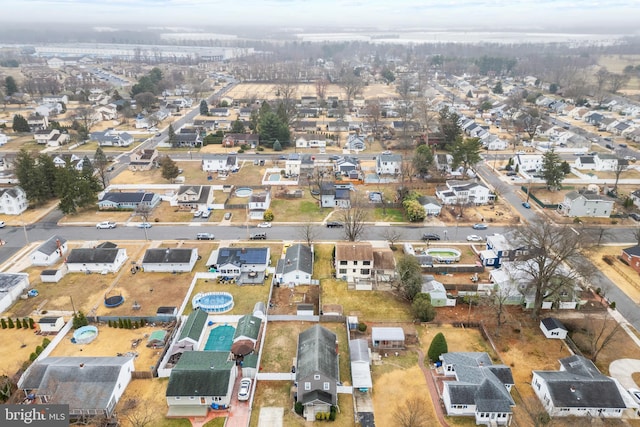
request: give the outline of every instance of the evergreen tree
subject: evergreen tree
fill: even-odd
[[[271,148],[277,139],[282,145],[288,145],[290,140],[290,132],[287,124],[282,122],[280,118],[276,114],[270,111],[260,116],[260,121],[258,127],[258,132],[260,136],[261,144]]]
[[[118,328],[119,328],[123,329],[124,327],[123,319],[121,318],[119,318],[118,321]]]
[[[443,144],[445,146],[454,144],[462,134],[462,130],[459,124],[459,115],[454,112],[449,110],[448,107],[444,107],[439,114],[439,122],[440,128],[444,137]]]
[[[551,191],[557,190],[561,188],[561,184],[565,176],[562,164],[563,162],[559,155],[552,149],[543,154],[542,163],[542,176],[546,183],[547,189]]]
[[[440,354],[441,355],[448,352],[448,346],[444,335],[440,332],[434,337],[432,341],[428,350],[428,356],[432,363],[439,361]]]
[[[12,128],[14,132],[30,132],[30,128],[27,119],[25,119],[22,115],[18,114],[16,114],[13,118],[13,123]]]
[[[29,328],[31,329],[35,329],[35,323],[33,319],[32,318],[28,318]]]
[[[175,161],[173,161],[167,154],[160,159],[159,163],[161,167],[162,175],[163,178],[173,182],[174,179],[178,177],[179,173],[179,169]]]
[[[273,144],[273,150],[276,151],[282,151],[282,146],[278,139]]]
[[[15,326],[12,319],[10,318],[8,318],[8,327],[9,329],[13,329]]]
[[[168,128],[168,141],[171,146],[175,148],[177,145],[177,137],[174,129],[172,124],[170,124]]]
[[[6,95],[9,96],[13,95],[14,93],[18,92],[18,88],[17,84],[15,80],[12,76],[7,76],[5,79],[5,83],[4,83]]]
[[[452,164],[453,168],[457,168],[459,166],[463,166],[463,174],[464,176],[469,168],[482,160],[481,154],[482,148],[482,143],[480,142],[480,138],[465,138],[467,139],[458,138],[454,144],[449,147],[453,158]]]
[[[77,329],[83,326],[87,326],[89,324],[88,320],[84,314],[80,311],[79,311],[74,314],[72,323],[74,329]]]
[[[503,94],[503,90],[502,83],[499,81],[498,81],[492,90],[494,94]]]
[[[1,319],[0,320],[0,326],[3,328],[1,329],[5,329],[7,328],[7,324],[5,319],[3,318]]]
[[[245,133],[245,127],[243,121],[238,118],[232,123],[231,132],[232,133],[236,133],[241,134]]]
[[[69,163],[64,167],[57,168],[55,176],[55,188],[56,194],[60,201],[58,207],[64,215],[76,213],[78,206],[76,202],[78,194],[78,189],[76,183],[78,176],[78,171]]]
[[[22,327],[22,323],[20,319],[18,317],[16,320],[16,327],[17,329],[21,329]]]
[[[202,100],[201,100],[199,108],[200,115],[205,115],[205,116],[209,114],[209,108],[206,100],[204,99]]]
[[[53,160],[53,157],[45,153],[41,153],[37,159],[37,176],[42,178],[40,183],[41,187],[40,191],[42,195],[42,201],[48,201],[55,197],[55,176],[57,168]]]
[[[25,329],[30,329],[29,324],[29,322],[27,318],[23,318],[22,321],[22,327]]]

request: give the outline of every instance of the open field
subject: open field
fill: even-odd
[[[239,84],[225,95],[235,99],[247,99],[254,98],[262,100],[271,100],[276,99],[277,88],[275,84],[261,84],[248,83],[244,84]],[[374,84],[363,87],[363,97],[366,99],[389,98],[397,98],[398,96],[394,85]],[[296,92],[296,97],[309,96],[316,96],[316,89],[314,84],[298,84]],[[339,85],[329,84],[326,89],[326,97],[337,96],[343,99],[347,99],[343,89]]]
[[[640,55],[601,55],[598,59],[598,65],[605,67],[609,71],[615,73],[622,73],[625,67],[629,65],[635,66],[640,65]],[[640,89],[640,79],[634,76],[630,80],[628,84],[620,91],[624,93],[626,89],[632,91]]]

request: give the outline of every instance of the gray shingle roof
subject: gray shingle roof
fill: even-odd
[[[336,380],[339,378],[338,371],[338,357],[336,351],[336,335],[327,329],[319,325],[314,326],[300,333],[298,338],[296,379],[300,379],[305,378],[316,372],[320,372],[326,376]]]
[[[142,263],[167,263],[171,264],[180,263],[188,263],[190,262],[193,251],[198,249],[188,248],[152,248],[146,250]]]
[[[313,390],[313,391],[303,394],[301,399],[301,403],[306,404],[311,403],[315,401],[320,401],[327,404],[331,405],[333,402],[331,394],[321,390]]]
[[[139,203],[148,202],[153,199],[154,193],[140,192],[111,192],[104,194],[100,202],[110,201],[109,202],[122,204],[123,203],[129,204],[130,203]]]
[[[39,395],[50,395],[50,403],[69,404],[71,409],[84,409],[107,408],[118,379],[120,371],[125,363],[129,362],[134,357],[48,357],[32,365],[23,376],[21,386],[22,390],[38,390]]]
[[[77,249],[72,249],[67,258],[67,263],[98,263],[109,264],[114,262],[120,249],[116,248],[75,248]]]
[[[359,361],[363,361],[368,362],[370,361],[368,349],[368,344],[366,339],[362,339],[349,340],[350,362]]]
[[[602,374],[591,361],[581,356],[574,355],[560,360],[564,371],[532,371],[546,382],[555,407],[559,408],[566,407],[615,408],[624,409],[626,406],[614,380]]]
[[[46,241],[39,246],[35,251],[40,252],[46,255],[51,255],[55,252],[58,247],[58,241],[63,246],[67,241],[67,240],[57,235],[54,235]]]
[[[550,317],[548,318],[542,319],[542,321],[541,321],[547,330],[561,329],[567,331],[567,329],[559,320],[555,318]]]
[[[313,269],[313,257],[311,249],[308,246],[300,244],[296,244],[291,246],[287,249],[285,257],[281,265],[281,269],[280,273],[283,274],[296,271],[302,271],[312,275]]]

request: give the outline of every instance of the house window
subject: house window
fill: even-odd
[[[320,375],[316,374],[315,376],[314,374],[314,380],[320,380]]]
[[[181,397],[179,396],[177,396],[173,399],[177,400],[181,400]]]
[[[361,275],[370,275],[370,269],[361,269],[360,272]]]
[[[339,272],[341,274],[347,274],[347,269],[340,269]]]
[[[341,259],[340,264],[341,265],[347,265],[347,261],[342,261]]]
[[[363,260],[363,265],[367,266],[371,265],[371,261],[365,260],[364,262]]]
[[[305,391],[310,391],[311,389],[311,383],[309,382],[305,382],[304,387]]]
[[[353,264],[354,266],[358,265],[358,261],[356,260],[352,262],[354,263]]]
[[[323,385],[323,390],[326,391],[330,390],[330,383],[328,382],[324,382]]]

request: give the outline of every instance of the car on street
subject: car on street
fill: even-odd
[[[481,236],[477,235],[468,235],[466,238],[467,241],[478,242],[480,242],[484,240]]]
[[[197,233],[196,239],[199,240],[214,240],[215,238],[214,234],[210,233]]]
[[[5,221],[0,221],[0,228],[4,228],[6,224],[5,225]]]
[[[489,227],[484,223],[475,223],[472,228],[476,230],[485,230]]]
[[[628,156],[624,156],[624,160],[631,161],[631,162],[635,162],[637,160],[635,156],[626,155]]]
[[[111,172],[115,170],[115,167],[116,166],[113,165],[109,166],[106,170],[107,172]]]
[[[138,224],[138,228],[151,228],[152,226],[152,224],[148,222],[143,222]]]
[[[527,202],[523,202],[522,205],[524,208],[528,209],[532,208],[531,207],[530,203]]]
[[[230,212],[226,212],[224,215],[224,220],[230,220],[232,216],[232,213]]]
[[[116,228],[116,223],[111,221],[105,221],[98,223],[96,226],[97,229],[111,229]]]
[[[249,399],[251,384],[251,379],[249,378],[244,378],[240,381],[240,385],[238,391],[238,400],[241,401],[246,401]]]
[[[266,240],[267,238],[267,234],[262,232],[258,232],[260,233],[252,233],[250,236],[250,240]]]
[[[636,213],[633,213],[629,214],[629,216],[630,217],[636,221],[640,221],[640,214]]]
[[[271,228],[271,222],[264,222],[257,224],[257,227],[260,228]]]
[[[341,228],[345,226],[342,223],[334,221],[330,221],[326,223],[326,227],[329,228]]]
[[[438,234],[430,233],[426,233],[422,235],[422,240],[426,241],[433,240],[441,240],[440,236]]]

